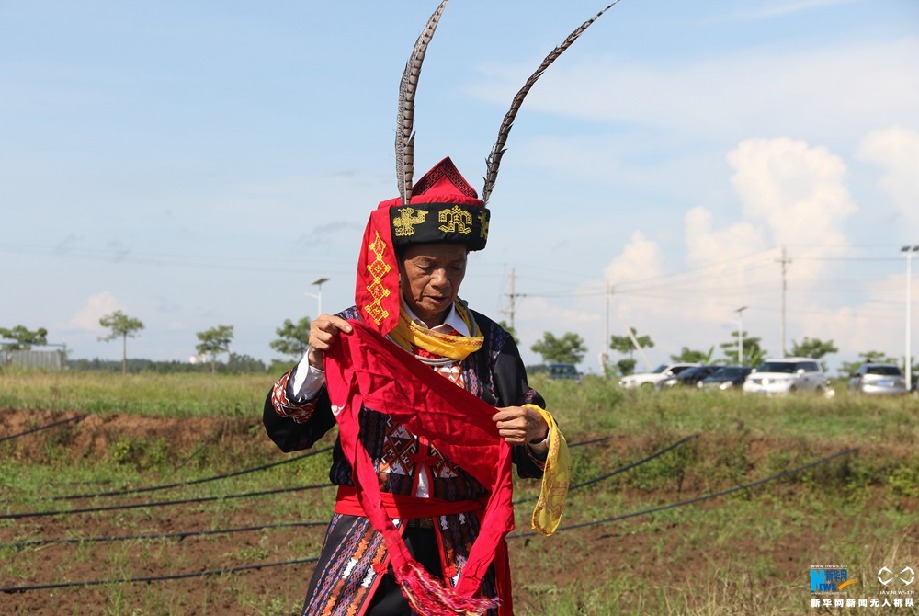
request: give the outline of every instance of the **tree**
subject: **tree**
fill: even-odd
[[[305,316],[300,319],[297,323],[293,323],[290,319],[285,319],[282,326],[276,329],[277,338],[269,343],[270,348],[292,357],[297,360],[301,359],[308,347],[309,336],[311,321],[309,317]]]
[[[104,341],[110,341],[120,337],[123,343],[122,366],[122,372],[127,374],[127,362],[126,341],[128,337],[135,337],[135,333],[143,329],[144,325],[140,320],[126,315],[120,311],[115,312],[102,316],[99,320],[99,324],[111,330],[110,334],[104,337],[100,337],[99,340]]]
[[[240,355],[230,352],[228,358],[226,366],[227,370],[232,373],[264,373],[267,369],[265,363],[248,355]]]
[[[542,356],[544,362],[553,362],[577,364],[582,361],[586,351],[583,338],[575,333],[567,331],[562,337],[557,338],[549,332],[545,332],[543,338],[532,346],[531,350]]]
[[[834,344],[833,340],[824,341],[818,338],[814,338],[804,337],[801,343],[792,340],[791,356],[796,357],[803,357],[821,360],[825,355],[838,352],[838,348]],[[825,361],[820,361],[823,371],[827,371],[827,366]]]
[[[731,332],[733,340],[719,345],[728,360],[731,364],[749,366],[754,367],[761,363],[766,354],[766,350],[760,347],[761,337],[749,336],[745,334],[742,342],[743,350],[743,362],[738,356],[738,344],[737,342],[739,335],[738,329]]]
[[[622,354],[628,354],[630,360],[635,347],[632,338],[634,337],[638,344],[642,348],[653,348],[654,344],[650,336],[638,336],[636,328],[630,328],[631,336],[611,336],[609,347],[614,350]]]
[[[617,361],[617,366],[619,373],[623,376],[629,375],[633,373],[638,360],[632,359],[622,359]]]
[[[680,354],[670,356],[671,360],[675,362],[695,363],[704,364],[711,364],[714,351],[714,346],[709,348],[708,352],[690,349],[686,347],[682,347]]]
[[[216,358],[221,353],[229,353],[229,346],[232,340],[234,327],[231,325],[219,325],[196,334],[200,341],[196,348],[199,354],[206,355],[209,359],[212,373],[216,372]]]
[[[47,344],[47,330],[42,328],[32,331],[22,325],[18,325],[12,328],[0,328],[0,338],[7,340],[0,342],[0,347],[4,352],[4,357],[8,357],[8,352],[14,350],[29,350],[33,345],[42,346]]]

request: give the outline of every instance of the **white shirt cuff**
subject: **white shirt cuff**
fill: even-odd
[[[292,378],[288,383],[288,395],[293,400],[306,400],[314,398],[325,383],[325,378],[324,371],[320,369],[312,367],[308,362],[309,348],[297,366]]]

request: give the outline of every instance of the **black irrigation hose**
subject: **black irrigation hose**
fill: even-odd
[[[811,468],[839,457],[851,454],[859,450],[856,448],[850,448],[796,468],[787,470],[750,483],[740,485],[720,491],[699,496],[669,504],[646,509],[613,517],[561,526],[556,531],[563,531],[572,530],[609,523],[680,507],[727,495],[731,493],[752,488],[788,476],[800,473]],[[507,540],[530,537],[538,534],[534,531],[527,531],[507,536]]]
[[[0,442],[17,438],[39,431],[55,427],[83,419],[87,415],[76,415],[76,416],[34,428],[18,433],[0,438]]]
[[[228,473],[221,474],[182,482],[167,484],[162,484],[145,487],[86,494],[65,495],[53,497],[52,500],[70,500],[127,495],[201,484],[227,478],[251,473],[293,462],[325,452],[330,451],[333,447],[328,447],[321,449],[315,450],[290,458]]]
[[[32,546],[54,544],[69,544],[157,539],[176,538],[183,539],[188,536],[216,534],[221,534],[268,529],[286,526],[324,526],[329,523],[325,521],[298,521],[300,522],[283,523],[268,525],[206,531],[179,531],[171,533],[136,535],[125,535],[110,537],[100,537],[36,540],[18,542],[0,543],[0,548],[12,548],[19,549]],[[610,473],[597,477],[571,487],[575,488],[594,483],[640,464],[677,446],[683,442],[697,436],[693,435],[683,439],[660,451],[642,460],[637,461]],[[609,440],[610,437],[604,437],[573,443],[569,447],[575,447]],[[528,498],[514,503],[532,500]]]
[[[581,446],[589,445],[610,440],[614,437],[612,436],[608,436],[606,437],[598,437],[582,441],[572,442],[568,444],[569,449]]]
[[[148,582],[211,576],[254,569],[312,563],[318,562],[319,556],[287,561],[250,565],[244,565],[200,572],[101,580],[94,580],[48,584],[14,586],[10,587],[0,587],[0,591],[8,594],[25,592],[31,590],[42,590],[62,588],[84,587],[120,583],[150,583]],[[839,457],[856,452],[859,448],[851,448],[801,466],[778,473],[757,481],[671,504],[660,506],[609,518],[559,527],[556,532],[566,531],[604,524],[684,506],[726,495],[733,492],[751,488],[791,475],[796,474]],[[535,536],[537,533],[531,531],[507,536],[508,540]]]
[[[645,457],[609,472],[579,483],[570,485],[569,491],[577,489],[600,482],[617,474],[624,472],[649,461],[672,450],[690,440],[697,438],[699,434],[693,434],[677,441],[665,448],[652,453]],[[538,495],[536,496],[524,497],[513,502],[514,505],[538,499]]]
[[[0,543],[0,548],[8,547],[17,548],[48,544],[62,544],[121,541],[168,538],[183,537],[202,534],[219,534],[223,533],[258,530],[277,527],[281,525],[267,525],[241,528],[209,531],[178,531],[173,533],[141,535],[127,535],[112,537],[101,537],[37,540],[7,543]],[[582,483],[576,484],[568,489],[574,489],[595,483],[629,469],[666,452],[699,435],[691,435],[676,442],[664,449],[654,453],[644,459],[636,461],[609,473],[593,478]],[[326,525],[328,522],[312,521],[298,521],[288,525],[307,526]],[[575,447],[608,440],[609,436],[575,443],[569,446]],[[536,498],[532,497],[515,501],[515,504]]]
[[[156,576],[145,576],[126,578],[100,579],[93,580],[4,587],[0,587],[0,591],[9,594],[25,592],[31,590],[41,590],[95,586],[111,584],[136,583],[148,583],[156,581],[173,580],[201,577],[207,577],[227,574],[250,570],[260,570],[266,568],[313,563],[318,562],[318,557],[309,557],[301,559],[268,563],[242,565],[212,570]]]
[[[0,514],[0,520],[9,519],[20,519],[89,513],[128,509],[150,508],[175,505],[180,505],[248,497],[256,497],[305,490],[333,487],[333,484],[325,483],[255,492],[162,501],[151,501],[142,503],[78,508],[71,509],[7,514]],[[271,463],[252,469],[247,469],[224,475],[200,480],[194,480],[189,483],[201,483],[223,477],[246,473],[289,462],[326,451],[331,448],[320,449],[292,459]],[[595,442],[605,439],[596,439],[584,443]],[[159,485],[152,488],[159,489]],[[143,487],[140,491],[146,491]]]
[[[200,484],[268,469],[277,466],[289,463],[332,450],[332,446],[321,449],[314,450],[298,456],[279,461],[237,471],[188,481],[168,484],[162,484],[145,487],[95,493],[91,493],[55,496],[51,500],[70,500],[117,496],[162,490]],[[569,448],[577,447],[596,443],[608,440],[613,437],[600,437],[584,441],[569,444]]]
[[[203,536],[240,533],[291,527],[305,527],[328,526],[329,521],[296,521],[264,525],[206,530],[190,530],[165,533],[93,537],[85,538],[70,538],[42,539],[5,543],[0,543],[0,549],[8,548],[20,549],[42,545],[65,544],[102,543],[124,541],[147,540],[176,539],[180,541],[192,536]]]
[[[19,519],[45,517],[64,515],[131,509],[152,508],[166,506],[199,503],[250,497],[258,497],[299,491],[334,487],[329,483],[323,483],[253,492],[162,501],[151,501],[142,503],[80,508],[65,510],[59,510],[5,514],[0,515],[0,520],[9,519]]]

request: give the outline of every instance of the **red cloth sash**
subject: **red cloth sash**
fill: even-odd
[[[381,493],[381,503],[388,517],[395,519],[408,520],[422,518],[433,518],[438,516],[474,512],[482,512],[484,508],[482,503],[474,500],[450,501],[428,497],[420,497],[397,495],[386,493]],[[335,512],[341,514],[364,517],[366,515],[357,495],[357,489],[352,486],[339,486],[336,497]]]
[[[509,568],[504,535],[515,527],[512,501],[511,448],[499,435],[492,419],[495,409],[438,374],[361,322],[351,320],[352,334],[340,334],[325,356],[326,384],[338,425],[343,452],[353,467],[356,498],[373,527],[383,534],[398,582],[409,576],[413,567],[418,568],[386,510],[376,473],[369,455],[358,438],[358,415],[362,406],[388,415],[415,434],[426,439],[444,455],[473,476],[490,493],[480,523],[481,528],[454,591],[460,597],[471,598],[476,594],[489,565],[494,561],[496,569],[496,584],[501,603],[498,614],[511,615],[512,609]]]

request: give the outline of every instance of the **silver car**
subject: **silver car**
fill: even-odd
[[[850,393],[869,394],[901,394],[906,393],[905,379],[902,370],[894,364],[878,363],[864,363],[848,382],[848,389]]]

